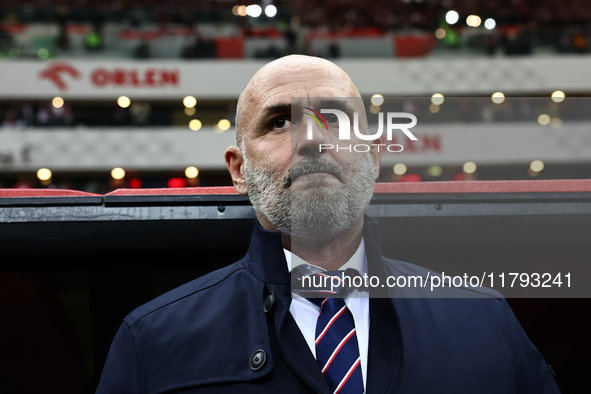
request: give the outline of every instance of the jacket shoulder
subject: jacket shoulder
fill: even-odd
[[[128,316],[124,319],[125,323],[131,326],[151,314],[164,308],[175,306],[181,301],[189,297],[200,297],[205,290],[214,289],[230,279],[234,275],[242,270],[246,273],[241,260],[230,265],[211,272],[173,289],[158,297],[138,307],[128,314]]]
[[[139,307],[125,317],[121,337],[133,345],[125,346],[136,349],[136,359],[131,359],[126,355],[122,356],[125,347],[112,348],[113,360],[125,356],[128,364],[137,366],[145,392],[151,394],[210,384],[250,381],[271,372],[272,358],[269,354],[264,371],[253,371],[248,364],[249,358],[256,349],[270,349],[267,332],[264,328],[265,316],[263,309],[264,284],[248,271],[241,260],[231,265],[212,272],[170,291]]]

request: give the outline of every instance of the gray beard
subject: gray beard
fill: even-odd
[[[317,156],[313,156],[291,167],[286,176],[280,180],[273,169],[265,167],[254,167],[244,155],[244,175],[247,189],[252,205],[257,213],[264,216],[275,228],[283,234],[298,238],[320,241],[333,238],[354,225],[364,213],[373,195],[375,180],[374,168],[372,155],[368,153],[350,167],[352,175],[347,180],[340,167]],[[291,190],[291,181],[301,175],[318,171],[331,173],[343,183],[335,188],[322,187],[322,182],[312,176],[305,191]]]

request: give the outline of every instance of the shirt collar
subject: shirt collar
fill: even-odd
[[[356,251],[346,263],[339,268],[339,270],[344,270],[350,268],[357,270],[361,276],[368,273],[367,262],[367,257],[365,251],[365,243],[363,237]],[[323,272],[327,270],[312,264],[310,264],[288,250],[283,248],[287,264],[288,271],[290,272],[299,265],[307,264],[318,269],[318,272]]]

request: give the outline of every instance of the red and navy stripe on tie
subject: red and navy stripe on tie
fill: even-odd
[[[360,394],[364,392],[363,380],[361,370],[361,363],[358,343],[353,316],[342,298],[327,298],[322,302],[316,328],[316,358],[332,392],[343,394]]]

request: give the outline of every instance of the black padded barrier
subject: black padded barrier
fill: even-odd
[[[5,349],[0,357],[0,387],[7,387],[7,392],[94,392],[112,339],[123,317],[134,308],[172,288],[237,260],[245,254],[254,222],[254,212],[247,198],[236,195],[152,195],[127,196],[41,197],[0,198],[0,292],[2,296],[0,342]],[[494,264],[503,269],[530,264],[591,263],[591,192],[476,193],[376,194],[367,212],[380,221],[385,256],[422,265],[440,272],[451,261],[460,269],[469,269],[475,261]],[[585,317],[591,306],[590,298],[510,298],[509,302],[525,330],[556,373],[556,379],[563,393],[590,392],[591,384],[588,379],[591,323]],[[31,379],[26,387],[17,387],[13,382],[39,375],[39,386]]]

